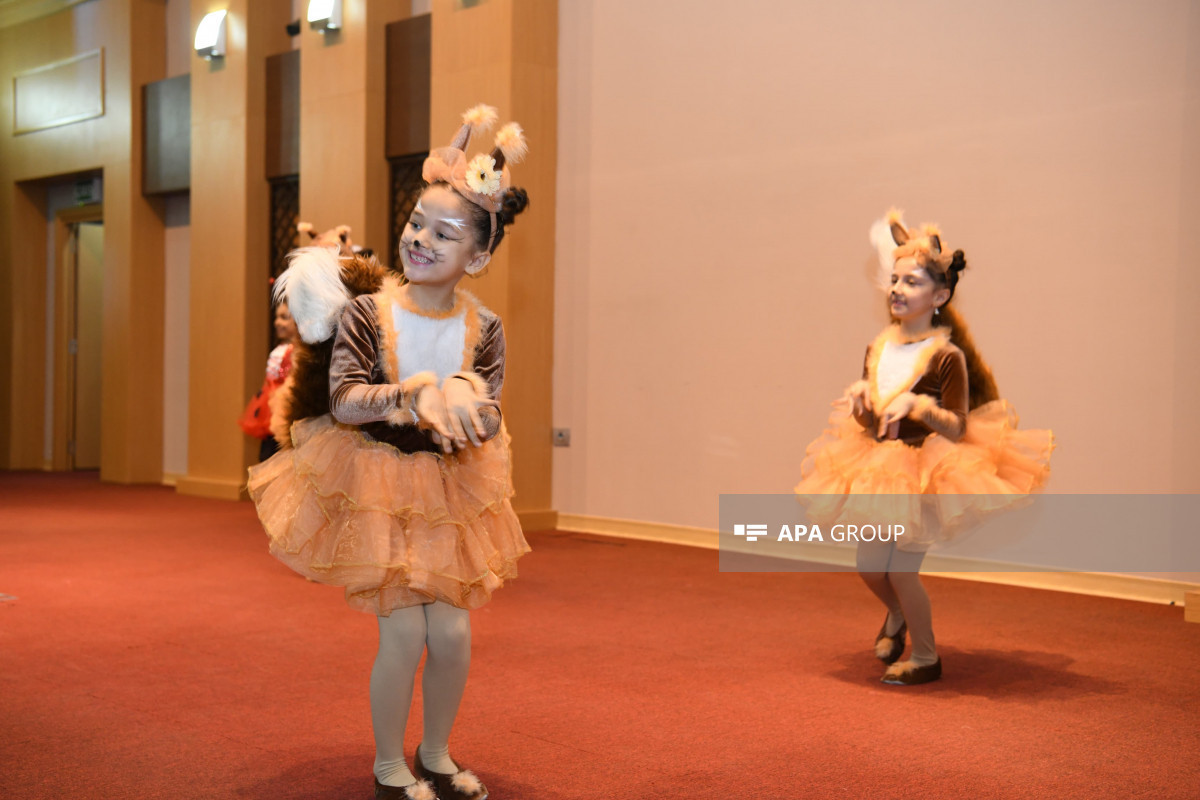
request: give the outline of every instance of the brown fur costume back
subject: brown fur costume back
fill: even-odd
[[[313,345],[297,339],[292,355],[293,367],[288,378],[271,399],[272,420],[271,425],[272,433],[282,448],[291,448],[290,430],[293,422],[329,413],[329,372],[335,333],[323,341]],[[346,261],[341,270],[341,279],[352,297],[379,291],[387,271],[373,255],[352,254],[345,257]]]

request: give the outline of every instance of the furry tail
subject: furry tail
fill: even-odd
[[[334,249],[321,247],[304,247],[293,251],[289,256],[289,268],[275,281],[274,296],[276,302],[286,301],[302,340],[311,344],[322,342],[333,335],[343,309],[351,296],[341,277],[341,260]]]

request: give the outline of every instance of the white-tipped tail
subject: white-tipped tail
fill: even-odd
[[[289,267],[276,281],[274,289],[275,302],[286,301],[301,337],[306,342],[313,344],[324,341],[333,335],[343,309],[350,298],[350,293],[341,278],[341,261],[335,249],[315,246],[296,249],[289,256]]]

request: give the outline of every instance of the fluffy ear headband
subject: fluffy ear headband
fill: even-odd
[[[885,292],[890,286],[892,269],[896,261],[905,257],[912,257],[926,272],[945,274],[957,266],[957,272],[966,266],[960,250],[952,254],[943,252],[942,234],[936,225],[925,224],[918,230],[910,230],[903,223],[902,212],[892,208],[884,218],[873,224],[869,233],[870,241],[876,248],[880,264],[876,283]]]
[[[466,152],[472,135],[483,133],[490,129],[497,119],[495,107],[480,104],[463,113],[463,124],[449,146],[433,150],[424,162],[422,177],[428,184],[444,180],[469,201],[489,212],[491,223],[489,238],[489,252],[497,230],[497,212],[501,210],[505,191],[512,185],[507,165],[519,163],[527,153],[527,143],[520,125],[514,122],[507,123],[495,134],[493,151],[489,154],[480,153],[468,162]]]

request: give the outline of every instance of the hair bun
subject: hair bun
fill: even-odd
[[[511,224],[517,215],[523,212],[528,206],[528,197],[526,189],[514,187],[506,190],[503,196],[501,209],[497,212],[497,216],[504,225]]]
[[[967,265],[964,252],[960,249],[954,251],[951,262],[948,268],[951,271],[958,273],[966,269]]]

